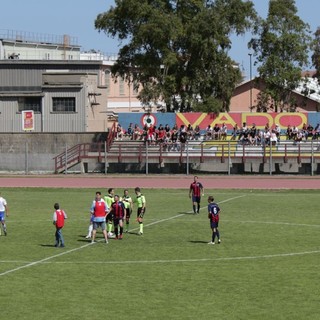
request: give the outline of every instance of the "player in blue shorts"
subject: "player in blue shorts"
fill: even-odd
[[[7,234],[7,229],[5,221],[5,217],[9,215],[8,210],[8,206],[6,200],[2,197],[0,192],[0,221],[5,237]],[[1,228],[0,230],[0,236],[1,234]]]
[[[212,240],[207,244],[215,244],[215,238],[216,236],[218,240],[218,244],[220,244],[221,243],[219,230],[218,229],[219,219],[219,215],[221,211],[218,205],[218,204],[215,203],[214,200],[213,196],[209,196],[208,199],[208,217],[210,220],[210,226],[212,230]]]
[[[191,184],[189,190],[189,198],[192,199],[193,210],[194,214],[199,214],[200,210],[201,194],[203,197],[204,193],[204,188],[202,184],[198,181],[198,177],[196,176],[194,176],[194,180]]]

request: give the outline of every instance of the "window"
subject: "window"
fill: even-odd
[[[76,111],[75,104],[75,98],[65,98],[55,97],[57,98],[53,98],[52,103],[53,101],[53,112],[74,112]]]
[[[120,78],[119,83],[119,95],[125,95],[125,82],[123,78]]]
[[[18,100],[18,108],[19,112],[26,110],[32,110],[35,112],[41,112],[42,102],[42,97],[20,97]]]

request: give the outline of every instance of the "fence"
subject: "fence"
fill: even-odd
[[[151,167],[157,166],[159,172],[174,173],[173,165],[179,165],[179,172],[189,174],[190,170],[194,170],[224,173],[230,174],[245,173],[267,173],[271,175],[275,173],[300,173],[313,175],[318,173],[320,161],[320,143],[317,141],[309,141],[295,144],[291,141],[281,141],[278,145],[257,146],[241,144],[235,141],[217,141],[213,140],[203,141],[189,141],[184,144],[179,143],[167,145],[163,144],[155,145],[150,144],[140,141],[128,141],[115,141],[111,148],[106,151],[106,154],[97,154],[96,156],[104,162],[105,172],[132,172],[135,163],[139,172],[149,174]],[[89,154],[92,158],[93,153]],[[98,149],[102,151],[103,147]]]

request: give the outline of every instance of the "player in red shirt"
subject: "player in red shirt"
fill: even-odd
[[[204,190],[203,185],[199,182],[198,181],[198,176],[194,176],[194,180],[191,184],[189,190],[189,198],[191,198],[192,199],[193,209],[194,214],[199,214],[200,209],[201,195],[203,196],[204,194]]]
[[[92,203],[90,210],[93,220],[93,226],[92,241],[90,242],[94,243],[95,241],[96,232],[99,227],[101,227],[105,240],[106,244],[108,244],[108,240],[106,228],[106,216],[109,211],[109,208],[105,202],[101,197],[101,192],[97,190],[95,199]]]
[[[55,243],[55,247],[58,247],[60,242],[60,247],[65,247],[64,238],[62,234],[62,229],[64,225],[64,220],[67,219],[67,216],[64,210],[60,209],[59,203],[55,203],[54,206],[55,211],[53,215],[53,224],[54,224],[56,228],[55,237],[56,242]]]

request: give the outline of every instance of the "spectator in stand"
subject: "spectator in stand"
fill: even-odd
[[[270,132],[270,141],[272,145],[276,145],[278,141],[277,134],[276,136],[276,132],[273,128],[273,130],[269,130]]]
[[[307,129],[307,134],[306,139],[307,141],[308,137],[313,137],[313,131],[314,129],[312,125],[310,124],[308,124]]]
[[[265,146],[269,146],[270,144],[270,137],[271,135],[270,130],[265,130],[264,132],[263,141],[264,139],[264,144]]]
[[[123,134],[123,130],[120,124],[118,122],[116,129],[116,140],[122,140]]]
[[[177,124],[174,124],[173,128],[171,129],[178,131],[179,131]]]
[[[167,124],[166,123],[164,130],[165,128],[166,133],[170,132],[171,130],[170,126]]]
[[[293,126],[292,131],[292,139],[295,140],[296,140],[297,134],[298,136],[299,129],[295,126]]]
[[[157,142],[159,144],[163,144],[165,139],[166,133],[166,132],[163,126],[161,125],[163,124],[160,124],[158,129]]]
[[[210,124],[206,127],[206,131],[205,140],[211,140],[212,138],[212,128]]]
[[[184,126],[186,125],[181,125],[179,136],[180,144],[181,149],[184,151],[185,149],[185,145],[187,141],[188,136],[186,127]]]
[[[135,124],[133,134],[133,140],[140,140],[141,138],[141,130],[137,124]]]
[[[174,127],[172,131],[171,137],[172,145],[172,146],[171,150],[174,151],[178,151],[180,150],[178,138],[179,138],[179,134],[177,129]]]
[[[187,139],[190,140],[194,140],[194,131],[192,126],[190,125],[192,124],[188,124],[186,131],[187,131]]]
[[[236,139],[239,134],[239,129],[237,124],[235,124],[232,130],[231,137],[230,141],[231,140],[236,140]]]
[[[274,128],[277,137],[277,141],[280,142],[281,130],[280,126],[277,124],[275,126],[275,130]]]
[[[307,124],[305,123],[304,122],[302,129],[301,129],[303,137],[303,139],[307,140],[308,136]]]
[[[154,134],[154,144],[157,144],[158,138],[159,128],[158,130],[157,126],[154,126],[154,130],[153,128],[154,132],[153,136]]]
[[[142,139],[145,141],[147,141],[148,135],[148,126],[146,123],[143,128],[142,135]]]
[[[163,150],[166,151],[170,151],[172,149],[172,145],[171,134],[170,132],[167,132],[165,135],[163,146]]]
[[[266,123],[265,127],[265,131],[269,131],[270,130],[269,123]]]
[[[220,128],[217,123],[216,123],[213,128],[212,131],[214,141],[215,140],[220,140]]]
[[[150,145],[154,144],[156,139],[156,127],[152,124],[151,123],[147,130],[147,141],[148,141]]]
[[[302,128],[301,130],[298,130],[297,134],[295,136],[294,140],[294,144],[300,143],[302,140],[304,136]]]
[[[292,133],[292,129],[291,125],[288,125],[286,131],[286,138],[287,140],[291,140],[293,138]]]
[[[246,122],[244,122],[242,126],[242,127],[239,138],[239,142],[242,144],[246,144],[250,143],[249,137],[249,133],[250,131],[248,127],[247,126]]]
[[[259,129],[258,128],[256,135],[256,139],[255,137],[256,141],[255,144],[258,145],[263,145],[264,143],[263,136],[263,132]]]
[[[194,138],[195,140],[199,140],[201,136],[201,131],[199,125],[196,125],[195,129],[194,130]]]
[[[313,131],[312,140],[318,140],[318,139],[320,132],[320,124],[317,124]]]
[[[239,140],[241,142],[245,142],[243,141],[247,140],[248,134],[248,128],[246,122],[243,122],[242,127],[240,131]]]
[[[134,131],[133,125],[134,124],[130,123],[126,133],[127,137],[131,138],[129,139],[131,140],[133,139],[133,135]]]
[[[256,143],[256,137],[257,131],[255,123],[253,123],[252,126],[249,131],[248,138],[251,145],[255,145]]]
[[[225,123],[223,123],[220,130],[221,133],[220,134],[222,140],[226,140],[227,136],[227,127]]]

